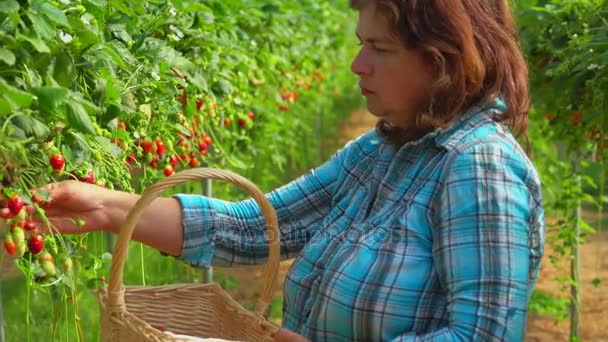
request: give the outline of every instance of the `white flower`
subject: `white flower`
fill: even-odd
[[[68,33],[62,32],[64,31],[59,31],[58,33],[58,37],[63,43],[68,44],[72,41],[73,37]]]
[[[178,40],[182,39],[184,36],[184,35],[176,26],[172,25],[169,26],[169,27],[175,34],[179,39],[176,40]]]
[[[172,16],[176,16],[177,14],[177,13],[174,7],[171,7],[169,11],[169,12]]]
[[[597,64],[590,64],[587,69],[591,71],[592,70],[599,69],[599,65]]]
[[[91,25],[91,20],[95,19],[94,18],[91,14],[87,13],[84,13],[80,18],[82,22],[86,25]]]
[[[68,0],[59,0],[60,4],[61,2],[62,4],[67,6],[71,4],[72,3]]]
[[[152,73],[151,71],[151,76],[157,81],[161,80],[160,79],[160,76],[156,73],[158,72],[153,71]]]

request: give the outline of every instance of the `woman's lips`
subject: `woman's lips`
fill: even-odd
[[[362,87],[360,87],[361,91],[361,93],[364,97],[365,96],[369,95],[373,93],[372,91],[366,88]]]

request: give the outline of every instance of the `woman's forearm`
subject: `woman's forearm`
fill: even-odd
[[[183,239],[183,233],[181,212],[181,208],[177,199],[173,198],[157,198],[147,206],[140,218],[134,231],[132,239],[143,243],[170,255],[177,256],[181,255]],[[118,234],[122,224],[124,223],[127,215],[131,208],[133,208],[140,196],[135,194],[131,194],[126,192],[112,191],[108,198],[104,200],[104,207],[107,214],[109,223],[107,229],[112,232]]]

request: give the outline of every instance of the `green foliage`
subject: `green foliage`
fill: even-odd
[[[523,46],[529,62],[533,107],[530,113],[530,134],[534,148],[534,162],[539,171],[543,185],[546,215],[553,223],[547,226],[548,240],[553,249],[547,259],[555,263],[561,258],[572,260],[583,243],[599,229],[605,226],[605,222],[587,222],[585,217],[579,215],[581,206],[597,210],[600,217],[606,205],[605,191],[606,183],[605,161],[608,156],[608,64],[608,2],[604,0],[524,0],[513,2]],[[555,303],[536,292],[530,305],[534,311],[554,314],[562,318],[567,314],[564,302],[560,302],[560,312],[555,311]],[[580,287],[578,274],[557,279],[567,286]],[[579,298],[573,298],[574,302],[580,305]]]
[[[354,12],[348,11],[345,2],[309,0],[281,1],[211,0],[206,1],[32,0],[6,0],[0,7],[0,188],[5,195],[17,193],[28,203],[32,201],[31,190],[48,183],[68,179],[85,179],[90,172],[98,185],[137,193],[167,175],[167,165],[176,171],[201,165],[232,170],[248,178],[267,192],[327,158],[331,151],[322,151],[320,142],[335,134],[335,124],[361,102],[338,94],[355,94],[356,82],[348,67],[354,53]],[[44,340],[97,340],[97,302],[91,293],[108,273],[112,243],[104,234],[92,233],[81,236],[46,236],[47,246],[57,261],[69,255],[74,261],[73,271],[45,277],[38,262],[28,254],[16,261],[25,278],[4,281],[7,336],[9,341]],[[160,284],[198,281],[199,272],[143,246],[133,243],[125,270],[125,284]],[[214,196],[229,200],[244,196],[232,186],[214,184]],[[50,165],[51,155],[63,154],[66,167],[55,171]],[[170,192],[202,193],[201,184],[186,184]],[[236,284],[228,280],[222,285],[233,288]],[[151,142],[153,150],[145,151],[146,142]],[[37,213],[44,219],[42,208]]]

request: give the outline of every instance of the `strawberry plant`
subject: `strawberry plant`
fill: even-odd
[[[546,213],[557,218],[556,223],[548,227],[549,239],[552,243],[554,254],[549,257],[555,263],[560,255],[572,261],[570,275],[561,278],[565,288],[571,286],[571,339],[576,340],[579,335],[579,309],[580,305],[578,261],[579,249],[589,235],[595,232],[595,228],[580,216],[582,204],[592,205],[600,215],[606,203],[605,186],[605,161],[608,156],[608,98],[605,93],[608,86],[608,2],[604,0],[582,1],[560,1],[526,0],[516,2],[521,37],[530,63],[530,75],[534,106],[531,115],[531,134],[533,138],[535,162],[539,169],[545,189]],[[594,285],[599,286],[599,279],[595,279]]]
[[[205,166],[235,169],[267,190],[289,179],[293,173],[318,164],[321,133],[320,119],[328,128],[349,111],[334,113],[339,97],[330,94],[347,93],[357,85],[347,66],[356,47],[351,40],[355,21],[344,5],[315,0],[296,2],[253,2],[243,0],[150,2],[141,0],[126,2],[115,0],[7,0],[0,10],[0,225],[4,243],[1,260],[11,258],[25,277],[24,316],[9,315],[21,323],[7,327],[7,336],[20,336],[18,340],[95,339],[94,328],[88,336],[80,322],[88,316],[89,326],[96,325],[97,316],[82,310],[79,301],[92,299],[87,290],[99,286],[107,275],[111,240],[98,232],[66,237],[58,234],[44,212],[48,194],[40,190],[41,185],[68,179],[134,192],[183,169]],[[158,282],[172,282],[179,273],[192,282],[192,271],[178,272],[170,259],[162,259],[140,245],[134,245],[142,262],[126,265],[131,282],[146,283],[145,269],[154,273]],[[40,335],[29,325],[42,318],[48,308],[36,309],[44,293],[51,302],[51,327]],[[232,189],[219,187],[214,192],[236,198]],[[73,224],[84,229],[91,223],[75,218]],[[199,185],[190,185],[175,191],[198,191]],[[163,277],[168,266],[172,275]],[[143,259],[157,261],[144,265]]]

